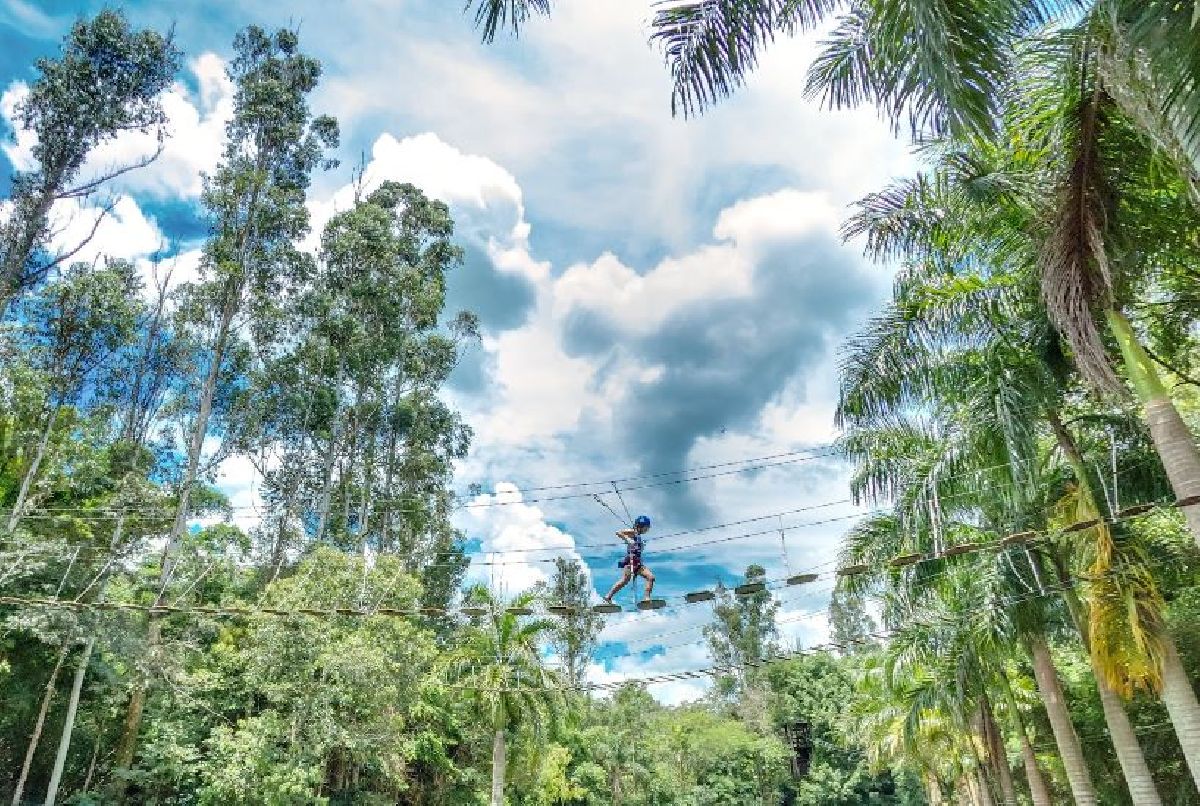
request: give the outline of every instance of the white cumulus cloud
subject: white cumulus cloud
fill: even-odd
[[[546,522],[544,513],[538,506],[524,503],[524,497],[515,484],[501,482],[496,485],[493,493],[483,493],[469,501],[460,522],[468,538],[478,540],[481,545],[475,557],[482,563],[473,565],[470,571],[470,579],[510,596],[528,590],[538,583],[549,581],[553,572],[555,558],[581,561],[573,536]]]
[[[161,154],[150,165],[121,175],[111,186],[125,192],[146,193],[154,197],[192,199],[198,197],[203,188],[203,173],[212,173],[220,160],[226,124],[233,114],[234,86],[225,73],[225,62],[215,54],[206,53],[192,60],[188,66],[199,92],[193,93],[182,83],[176,82],[160,96],[166,120]],[[133,165],[155,154],[161,146],[154,132],[126,132],[98,145],[92,152],[80,173],[80,184],[126,166]],[[14,141],[3,145],[4,154],[17,170],[27,171],[37,167],[33,155],[37,136],[19,125],[17,110],[29,95],[29,87],[22,81],[12,83],[0,97],[0,110],[14,134]]]

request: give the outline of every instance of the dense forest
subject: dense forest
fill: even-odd
[[[694,116],[737,90],[775,37],[833,21],[808,77],[808,92],[834,108],[869,102],[915,140],[923,169],[860,200],[847,214],[844,236],[895,275],[891,300],[840,348],[839,451],[852,470],[851,494],[870,511],[846,532],[828,611],[829,644],[793,647],[780,638],[778,582],[752,564],[738,587],[712,591],[706,697],[671,708],[651,697],[649,679],[597,686],[586,678],[602,625],[590,579],[578,563],[558,560],[550,582],[507,598],[467,581],[468,538],[453,527],[455,465],[470,452],[473,431],[441,392],[480,327],[473,313],[447,310],[447,280],[463,260],[449,208],[412,185],[357,178],[354,202],[311,234],[307,193],[318,172],[337,172],[338,123],[309,104],[322,72],[295,31],[246,28],[235,37],[227,70],[236,90],[219,168],[202,179],[206,237],[198,277],[173,282],[169,260],[145,270],[123,260],[76,261],[83,243],[64,244],[55,205],[110,202],[112,185],[149,161],[93,169],[90,155],[132,131],[170,138],[161,101],[183,59],[173,39],[110,10],[76,22],[56,55],[39,61],[16,122],[35,137],[36,169],[14,175],[0,216],[0,793],[12,803],[403,804],[972,804],[1200,804],[1200,446],[1200,5],[1176,1],[700,0],[657,7],[651,25],[675,83],[674,111]],[[232,457],[251,463],[262,480],[262,518],[243,531],[215,474]],[[550,12],[550,0],[468,2],[486,41]]]

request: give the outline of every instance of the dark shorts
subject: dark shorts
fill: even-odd
[[[621,568],[630,567],[632,573],[637,573],[642,566],[641,554],[627,554],[625,558],[618,563],[618,567]]]

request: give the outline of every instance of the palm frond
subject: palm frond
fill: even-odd
[[[911,259],[930,254],[939,242],[943,224],[954,206],[945,182],[938,176],[923,173],[891,184],[881,191],[869,194],[852,205],[852,212],[842,227],[841,236],[847,240],[860,236],[866,237],[865,253],[874,260]]]
[[[1174,0],[1110,0],[1104,5],[1124,55],[1144,65],[1146,79],[1140,88],[1155,101],[1166,132],[1179,147],[1193,174],[1200,171],[1200,49],[1197,45],[1197,37],[1200,33],[1200,5]]]
[[[652,41],[662,48],[673,81],[671,113],[687,117],[701,113],[742,86],[747,76],[757,65],[760,52],[779,35],[811,28],[838,6],[841,0],[658,0],[652,23]]]
[[[840,20],[811,67],[806,92],[834,109],[870,102],[877,104],[897,128],[905,118],[914,136],[951,133],[961,135],[993,132],[996,124],[998,90],[1007,79],[1013,41],[1029,22],[1030,5],[1012,0],[857,0]]]
[[[1073,544],[1079,547],[1079,558],[1086,567],[1087,632],[1093,664],[1113,689],[1128,697],[1138,689],[1157,691],[1161,685],[1162,635],[1165,629],[1162,613],[1166,605],[1146,564],[1145,552],[1128,536],[1118,536],[1108,524],[1102,523],[1073,536]],[[1077,481],[1055,505],[1053,521],[1059,524],[1097,519],[1101,514],[1087,481]]]
[[[514,36],[518,35],[526,22],[534,15],[550,16],[552,8],[552,0],[467,0],[464,12],[475,8],[475,25],[480,31],[483,42],[492,42],[501,29],[510,28]]]

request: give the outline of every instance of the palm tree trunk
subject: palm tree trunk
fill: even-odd
[[[506,751],[504,731],[502,728],[495,731],[493,745],[492,769],[491,806],[503,806],[506,765]]]
[[[1107,724],[1123,771],[1135,803],[1157,804],[1160,800],[1144,756],[1120,697],[1109,685],[1100,661],[1091,651],[1088,626],[1078,597],[1073,589],[1067,588],[1063,595],[1073,620],[1083,639],[1098,686]],[[1182,721],[1193,725],[1196,732],[1186,737],[1168,706],[1168,711],[1175,726],[1195,781],[1200,785],[1197,773],[1200,762],[1200,706],[1174,651],[1174,642],[1168,634],[1163,633],[1159,636],[1164,646],[1164,668],[1166,664],[1166,655],[1173,654],[1181,677],[1176,678],[1172,692]],[[1072,466],[1082,494],[1087,496],[1090,510],[1098,514],[1100,510],[1088,483],[1083,459],[1072,436],[1055,412],[1050,412],[1050,421],[1061,449]],[[1132,351],[1126,353],[1127,363],[1132,363],[1134,353],[1143,351],[1130,330],[1126,335]],[[1060,579],[1066,585],[1070,580],[1062,563],[1056,561]],[[1134,385],[1154,386],[1143,378]],[[1146,370],[1158,380],[1152,363]],[[1165,705],[1167,695],[1164,681],[1163,701]],[[1169,654],[1165,648],[1166,643],[1172,645]],[[1191,756],[1185,742],[1189,740]],[[1134,378],[1135,373],[1131,368],[1129,375]],[[1128,328],[1122,316],[1120,321]],[[1168,399],[1167,404],[1174,410]]]
[[[39,711],[14,791],[12,802],[13,806],[20,806],[25,786],[44,726],[45,720],[56,690],[57,677],[69,651],[70,642],[66,641],[63,645],[45,688]]]
[[[974,776],[971,772],[963,771],[956,786],[956,792],[960,801],[964,800],[972,806],[982,806],[978,792],[978,783]]]
[[[1122,699],[1108,684],[1104,676],[1097,671],[1095,677],[1108,730],[1134,806],[1161,806],[1162,802],[1139,742],[1125,711]]]
[[[1062,595],[1083,642],[1097,686],[1107,727],[1134,806],[1161,806],[1161,800],[1141,747],[1124,707],[1122,699],[1108,683],[1103,669],[1098,666],[1091,644],[1082,606],[1074,588],[1064,587]],[[1065,586],[1070,581],[1062,564],[1058,563],[1058,572]]]
[[[1018,806],[1014,783],[1009,765],[1003,738],[996,723],[989,699],[984,693],[981,699],[980,706],[983,734],[987,745],[988,755],[995,770],[1005,806]]]
[[[1077,806],[1098,806],[1097,796],[1078,736],[1071,721],[1053,660],[1044,638],[1038,633],[1027,638],[1028,647],[1032,658],[1036,683],[1051,726],[1072,794]]]
[[[994,785],[988,773],[987,763],[977,754],[974,736],[969,736],[968,741],[971,745],[975,761],[973,772],[969,774],[970,779],[977,785],[979,791],[978,798],[980,806],[996,806],[994,792]]]
[[[88,641],[75,673],[66,715],[44,806],[54,806],[73,732],[74,724],[82,688],[96,641],[94,635]]]
[[[1007,708],[1010,713],[1020,741],[1024,769],[1032,800],[1033,806],[1052,806],[1048,786],[1037,764],[1036,755],[1030,742],[1024,721],[1018,707],[1006,674],[1001,676],[1002,690]]]
[[[978,793],[978,799],[980,806],[995,806],[995,804],[983,765],[976,765],[972,779],[975,783]]]
[[[1143,415],[1164,468],[1178,500],[1200,495],[1200,450],[1193,435],[1184,422],[1161,379],[1157,368],[1138,340],[1128,320],[1118,311],[1110,310],[1106,314],[1109,327],[1116,339],[1125,362],[1127,374],[1143,409]],[[1194,541],[1200,546],[1200,504],[1182,508]]]
[[[929,806],[942,806],[943,800],[940,783],[935,775],[926,772],[925,779],[925,783],[927,799]]]
[[[1188,675],[1180,659],[1174,639],[1168,634],[1163,635],[1162,682],[1161,698],[1166,708],[1195,784],[1200,788],[1200,706]]]

